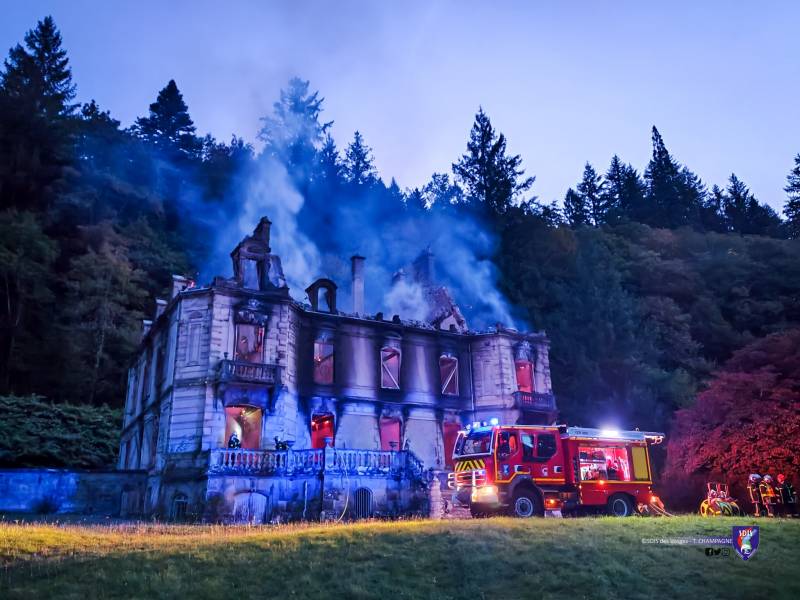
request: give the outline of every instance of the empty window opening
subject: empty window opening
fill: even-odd
[[[320,384],[332,384],[334,381],[334,346],[331,341],[323,340],[319,340],[314,343],[314,367],[313,378],[315,383]]]
[[[399,418],[381,417],[379,425],[381,450],[390,450],[395,451],[400,449],[401,426],[401,422]]]
[[[311,420],[311,438],[312,448],[319,449],[324,448],[328,439],[330,440],[330,444],[334,445],[334,418],[332,414],[328,413],[314,414]]]
[[[533,366],[531,362],[526,360],[516,360],[515,365],[516,376],[518,391],[523,392],[531,393],[534,391],[533,380]]]
[[[240,324],[236,326],[236,337],[235,360],[257,363],[262,363],[264,352],[264,328],[260,326],[249,324]]]
[[[250,259],[242,259],[243,273],[243,284],[245,288],[252,289],[259,289],[259,277],[257,261]]]
[[[400,355],[400,349],[389,347],[384,347],[381,351],[381,387],[385,389],[399,389]]]
[[[226,418],[226,425],[225,442],[227,447],[233,449],[237,448],[258,449],[260,445],[262,424],[262,410],[251,406],[230,406],[225,408]]]
[[[448,355],[442,355],[439,360],[441,391],[442,395],[459,395],[458,370],[458,359]]]
[[[317,305],[321,311],[328,312],[334,312],[334,304],[333,293],[330,289],[322,287],[317,292]]]

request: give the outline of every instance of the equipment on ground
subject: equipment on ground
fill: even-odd
[[[726,483],[712,482],[707,482],[707,496],[701,503],[699,512],[703,517],[720,516],[740,516],[743,514],[736,500],[729,493],[729,487]]]

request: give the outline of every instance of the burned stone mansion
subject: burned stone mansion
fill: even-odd
[[[106,485],[109,503],[117,502],[120,516],[262,522],[277,519],[353,518],[426,513],[431,480],[445,479],[457,433],[469,422],[494,418],[506,423],[551,423],[557,415],[550,381],[547,337],[541,333],[522,333],[499,325],[486,333],[471,330],[449,291],[435,282],[431,252],[425,251],[410,267],[408,276],[421,286],[430,309],[425,322],[365,311],[365,257],[352,256],[351,306],[337,305],[337,283],[325,277],[308,283],[306,304],[291,298],[280,260],[270,249],[270,220],[263,218],[232,252],[233,278],[217,277],[205,287],[175,275],[170,300],[156,300],[156,315],[144,322],[142,339],[129,371],[116,481],[119,487]]]

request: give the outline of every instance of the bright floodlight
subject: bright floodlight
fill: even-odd
[[[620,436],[620,432],[618,430],[614,429],[602,429],[601,432],[601,436],[603,437],[607,437],[616,438]]]
[[[499,424],[499,419],[496,417],[490,419],[490,425],[495,426]]]

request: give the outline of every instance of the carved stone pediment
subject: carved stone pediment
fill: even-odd
[[[515,360],[520,361],[524,361],[533,362],[533,354],[531,344],[527,341],[522,341],[516,345],[515,350]]]
[[[251,324],[266,327],[271,311],[271,307],[265,303],[251,298],[235,307],[234,318],[236,323]]]

